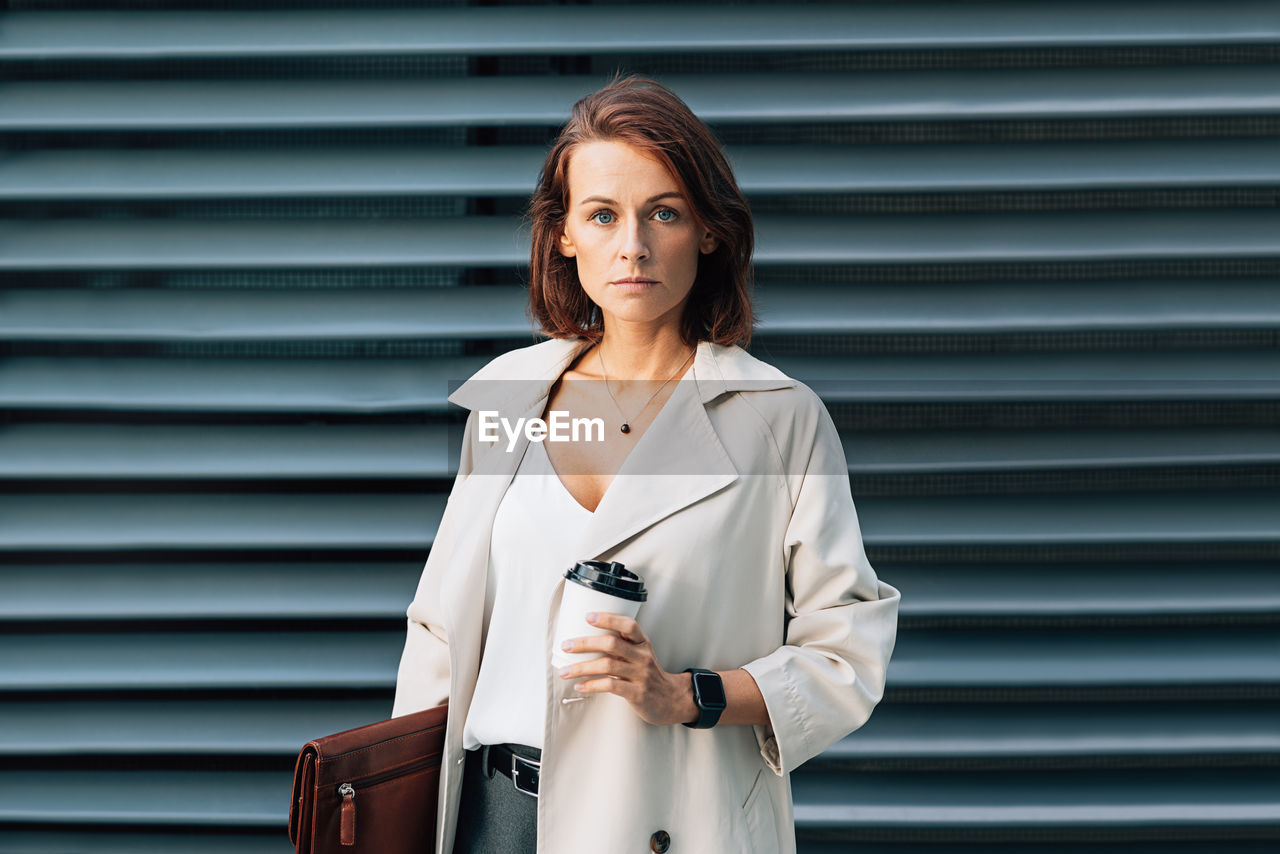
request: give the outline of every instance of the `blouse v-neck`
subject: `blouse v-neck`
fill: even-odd
[[[668,398],[664,401],[652,420],[627,453],[618,469],[614,474],[596,506],[595,510],[588,509],[574,497],[555,469],[545,448],[541,448],[542,459],[561,493],[576,507],[582,512],[592,516],[597,513],[611,491],[618,476],[625,468],[638,449],[667,410],[670,402],[683,389],[686,375],[692,381],[696,379],[694,372],[694,364],[690,364],[684,374],[675,380],[675,386]],[[530,443],[542,445],[542,442]]]
[[[538,446],[534,453],[541,454],[540,464],[545,466],[547,476],[554,482],[553,490],[564,498],[567,503],[581,513],[589,517],[596,513],[582,505],[569,491],[554,468],[541,440],[529,444]],[[605,499],[601,496],[601,503]]]

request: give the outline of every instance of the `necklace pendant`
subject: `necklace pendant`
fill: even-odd
[[[621,426],[621,433],[626,434],[630,432],[630,428],[628,424],[624,422]]]

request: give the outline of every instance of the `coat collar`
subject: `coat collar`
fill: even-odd
[[[760,391],[795,386],[796,382],[777,369],[749,355],[742,348],[703,341],[698,344],[691,372],[682,380],[624,462],[585,529],[577,550],[582,559],[595,559],[624,540],[677,511],[721,489],[739,476],[707,413],[706,406],[724,394],[736,391]],[[551,388],[571,362],[590,344],[583,338],[549,340],[497,357],[449,396],[450,401],[466,408],[498,411],[506,417],[542,417]],[[510,452],[504,442],[476,451],[475,471],[499,476],[471,479],[488,494],[480,506],[496,508],[529,442],[522,436]]]
[[[552,386],[568,366],[591,343],[585,338],[552,338],[537,344],[510,352],[493,360],[450,394],[447,400],[468,409],[488,409],[523,412],[539,400],[545,400]],[[705,405],[726,392],[746,390],[764,390],[794,386],[796,382],[776,368],[753,357],[740,347],[699,341],[691,374],[696,385],[699,400]]]

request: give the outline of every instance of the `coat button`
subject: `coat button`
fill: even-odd
[[[657,854],[665,854],[669,849],[671,839],[669,833],[664,830],[659,830],[651,835],[650,842],[650,849]]]

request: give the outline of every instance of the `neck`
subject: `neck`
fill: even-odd
[[[667,380],[690,362],[694,348],[683,341],[678,331],[673,328],[631,331],[606,328],[604,335],[595,348],[602,357],[609,378],[621,380]]]

